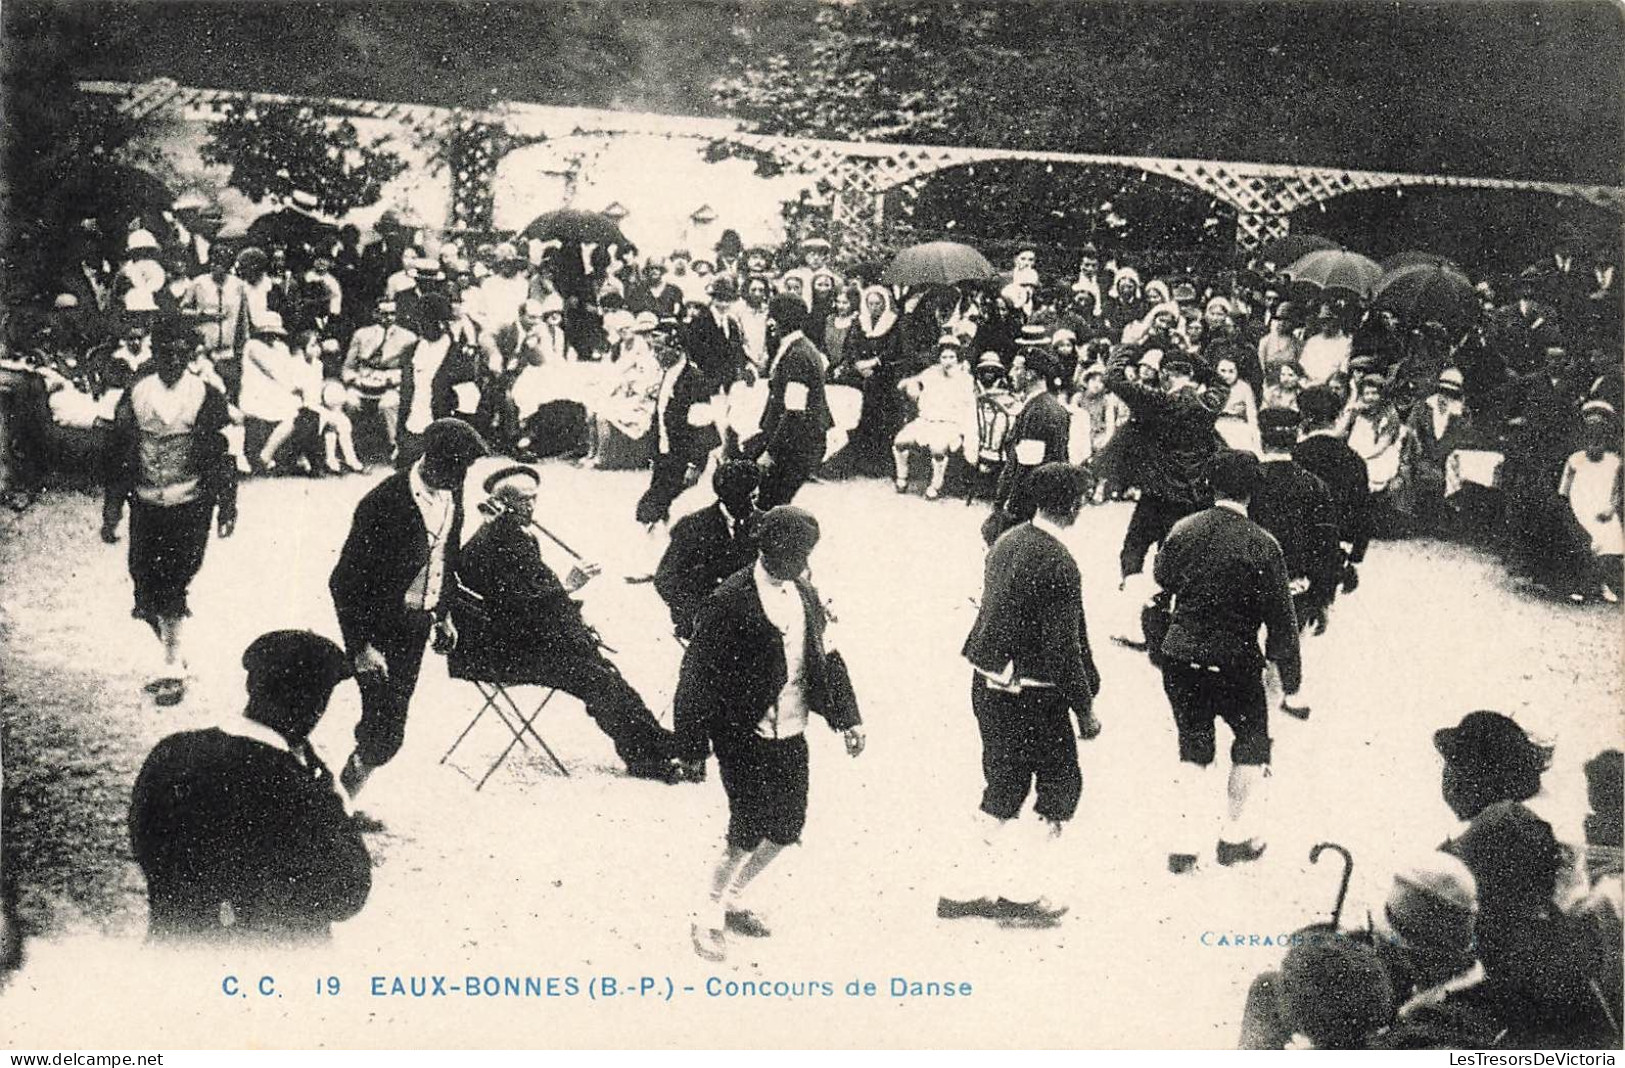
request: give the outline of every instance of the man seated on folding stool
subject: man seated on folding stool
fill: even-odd
[[[672,782],[680,780],[673,735],[660,726],[642,698],[603,654],[597,634],[582,620],[580,605],[571,596],[600,572],[596,564],[578,563],[563,580],[542,560],[532,518],[540,480],[534,468],[516,465],[498,471],[483,483],[490,500],[481,508],[490,517],[459,554],[458,577],[462,586],[482,600],[483,624],[452,651],[454,675],[553,688],[577,697],[614,745],[630,776]]]

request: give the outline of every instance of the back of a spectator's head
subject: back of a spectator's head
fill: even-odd
[[[1209,483],[1215,495],[1222,499],[1243,503],[1250,501],[1259,483],[1261,476],[1258,458],[1250,452],[1230,449],[1219,449],[1210,459],[1208,467]]]
[[[1343,407],[1343,399],[1336,390],[1324,385],[1316,385],[1304,390],[1298,398],[1300,413],[1304,430],[1315,430],[1324,429],[1333,425],[1341,414]]]
[[[719,500],[734,513],[748,508],[760,483],[760,470],[754,462],[743,460],[729,460],[719,465],[713,475],[712,486]]]
[[[1292,947],[1282,962],[1278,1004],[1283,1024],[1294,1034],[1308,1038],[1316,1049],[1362,1049],[1368,1037],[1395,1019],[1395,992],[1374,948],[1345,937],[1314,938]]]
[[[1461,860],[1442,851],[1435,850],[1396,871],[1381,912],[1376,919],[1376,929],[1390,944],[1402,950],[1413,981],[1426,988],[1469,969],[1473,963],[1478,896],[1475,877]]]
[[[328,639],[308,631],[285,630],[267,633],[255,639],[243,653],[242,664],[247,673],[247,688],[250,699],[247,717],[274,729],[294,742],[306,738],[322,716],[334,687],[353,673],[345,651]]]
[[[1054,522],[1065,525],[1074,521],[1090,489],[1088,473],[1078,466],[1060,462],[1052,462],[1039,465],[1028,479],[1028,491],[1039,514]]]
[[[1275,451],[1289,451],[1298,439],[1299,431],[1303,421],[1299,412],[1290,408],[1280,407],[1267,407],[1258,412],[1258,424],[1261,443],[1266,450]]]
[[[805,329],[808,313],[805,303],[798,297],[787,294],[781,294],[769,299],[767,318],[777,324],[780,338]]]
[[[1019,353],[1022,359],[1028,375],[1034,380],[1041,381],[1047,389],[1058,383],[1061,377],[1059,364],[1047,347],[1031,346],[1024,346]]]
[[[1442,786],[1443,798],[1460,819],[1471,819],[1494,801],[1526,801],[1540,791],[1543,772],[1550,766],[1552,750],[1533,741],[1517,722],[1499,712],[1480,710],[1466,714],[1457,726],[1435,731],[1434,745],[1444,760]]]

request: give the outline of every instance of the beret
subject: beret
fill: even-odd
[[[453,418],[443,418],[433,421],[424,431],[424,453],[426,457],[433,457],[436,461],[449,460],[466,465],[490,454],[487,445],[474,428],[464,421]]]
[[[263,634],[251,643],[242,656],[243,667],[254,680],[253,690],[273,694],[328,689],[352,675],[350,663],[343,650],[329,639],[306,630],[280,630]]]
[[[818,521],[808,511],[789,505],[781,505],[771,509],[764,515],[757,528],[758,544],[763,555],[778,558],[804,558],[810,554],[821,536]]]

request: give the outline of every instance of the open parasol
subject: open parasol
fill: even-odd
[[[521,243],[533,239],[544,242],[555,241],[584,245],[591,244],[602,246],[614,245],[624,249],[630,244],[616,222],[605,214],[565,208],[547,212],[533,219],[518,235]]]
[[[1440,264],[1417,263],[1388,272],[1376,285],[1372,297],[1373,306],[1390,310],[1408,322],[1416,325],[1436,320],[1458,331],[1468,328],[1480,314],[1480,301],[1471,281],[1454,268]]]
[[[1274,240],[1266,244],[1259,250],[1258,259],[1269,262],[1281,267],[1291,264],[1309,253],[1324,250],[1336,250],[1342,247],[1336,242],[1323,236],[1309,233],[1294,233]]]
[[[1290,265],[1285,272],[1294,281],[1313,285],[1325,290],[1335,289],[1348,291],[1362,298],[1369,297],[1384,272],[1379,264],[1363,255],[1339,249],[1332,249],[1308,253]]]
[[[987,259],[973,247],[955,242],[939,241],[912,246],[898,253],[882,274],[884,284],[911,286],[934,285],[952,285],[962,281],[992,278],[996,272]]]

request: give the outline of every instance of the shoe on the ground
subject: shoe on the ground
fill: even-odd
[[[897,493],[902,494],[906,494],[908,490],[908,481],[905,479],[894,479],[894,487]]]
[[[1618,594],[1612,587],[1607,584],[1602,584],[1600,591],[1600,595],[1603,601],[1609,604],[1618,604],[1620,599]]]
[[[1091,709],[1079,717],[1079,737],[1084,740],[1093,740],[1099,736],[1103,726]]]
[[[1309,705],[1298,705],[1286,702],[1282,702],[1281,708],[1284,713],[1300,721],[1307,721],[1310,715],[1311,709]]]
[[[947,919],[975,917],[990,918],[995,915],[995,904],[992,899],[985,897],[968,900],[962,900],[939,896],[937,907],[937,917]]]
[[[1176,875],[1190,874],[1196,871],[1198,863],[1198,855],[1185,853],[1169,853],[1167,862],[1169,873]]]
[[[152,691],[154,700],[157,705],[167,707],[177,705],[185,698],[185,681],[180,678],[163,678],[156,680]]]
[[[725,930],[747,937],[758,938],[770,937],[771,931],[753,911],[729,909],[725,914]]]
[[[1069,910],[1068,906],[1054,903],[1042,897],[1030,902],[1017,902],[1001,897],[994,904],[994,917],[1002,927],[1012,928],[1039,929],[1058,926],[1062,918]]]
[[[362,762],[356,753],[352,752],[345,764],[340,775],[340,784],[350,798],[354,798],[361,790],[372,773],[373,769]]]
[[[624,581],[628,584],[642,584],[653,583],[655,576],[651,573],[631,575],[624,576]]]
[[[1251,842],[1233,843],[1220,840],[1217,846],[1217,858],[1219,865],[1227,867],[1257,861],[1264,853],[1267,848],[1267,843],[1262,843],[1255,846]]]
[[[680,765],[675,759],[665,760],[655,759],[632,761],[627,763],[627,773],[629,777],[652,780],[674,785],[680,781]]]
[[[726,944],[723,930],[704,928],[697,922],[691,925],[691,939],[695,953],[703,959],[714,962],[723,962],[726,957]]]
[[[356,832],[364,834],[379,833],[386,831],[386,824],[381,820],[365,812],[359,810],[351,814],[350,820],[353,828]]]
[[[924,498],[929,501],[933,501],[940,498],[940,491],[933,487],[927,487],[924,493]]]

